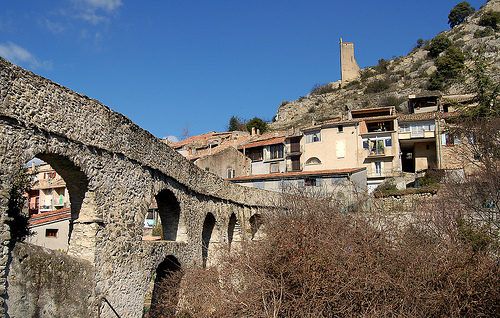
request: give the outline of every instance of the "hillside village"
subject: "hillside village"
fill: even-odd
[[[432,74],[438,73],[435,57],[431,57],[432,41],[421,41],[409,54],[388,61],[380,60],[377,66],[360,70],[355,58],[354,43],[340,40],[341,77],[339,81],[315,86],[307,96],[291,102],[283,102],[278,108],[274,122],[268,124],[271,130],[262,134],[256,128],[251,131],[210,132],[173,143],[164,139],[166,143],[200,168],[222,178],[244,186],[280,192],[293,188],[305,189],[313,193],[329,194],[349,204],[365,193],[369,194],[382,185],[399,190],[423,186],[421,181],[429,171],[440,170],[452,175],[463,175],[471,172],[469,162],[468,139],[454,137],[448,129],[463,107],[473,107],[476,103],[473,91],[473,77],[469,69],[474,69],[474,61],[479,55],[489,63],[488,74],[495,82],[499,82],[500,57],[497,53],[500,46],[498,31],[479,23],[482,15],[489,11],[500,11],[500,1],[491,1],[450,30],[441,32],[435,39],[444,36],[450,39],[450,43],[465,53],[464,69],[459,77],[446,78],[439,90],[429,88]],[[65,251],[68,245],[69,200],[65,182],[49,164],[31,167],[37,183],[28,195],[30,227],[37,234],[30,238],[30,242],[43,246],[51,246]],[[156,201],[152,202],[144,226],[149,230],[158,220]],[[439,56],[445,56],[449,53],[443,49]]]
[[[431,169],[447,170],[456,174],[468,173],[463,161],[467,140],[454,137],[448,133],[449,125],[464,107],[472,107],[476,104],[473,71],[478,58],[487,63],[486,73],[497,84],[500,80],[498,70],[500,66],[500,41],[497,31],[488,26],[481,26],[481,17],[485,12],[500,11],[500,1],[491,1],[450,30],[441,32],[434,40],[420,42],[409,54],[388,61],[380,60],[377,66],[361,70],[356,62],[353,43],[340,40],[341,80],[315,87],[310,94],[295,101],[282,103],[279,107],[274,122],[269,125],[272,131],[267,133],[237,131],[221,133],[212,132],[168,144],[201,168],[238,184],[267,190],[280,191],[290,186],[320,190],[346,197],[367,190],[369,194],[386,180],[399,189],[418,186],[418,179]],[[455,49],[461,51],[459,71],[440,77],[443,71],[442,60],[452,55]],[[436,45],[444,36],[448,44],[436,53]]]
[[[334,312],[371,312],[377,305],[357,308],[353,304],[381,296],[384,309],[392,315],[411,312],[408,316],[420,315],[419,304],[429,300],[434,306],[423,313],[449,313],[435,304],[440,298],[456,316],[486,316],[498,314],[498,285],[498,239],[498,153],[486,160],[470,150],[482,142],[487,149],[487,131],[472,131],[460,121],[461,116],[484,105],[478,96],[478,74],[491,80],[495,89],[489,111],[494,113],[494,151],[498,152],[498,93],[500,85],[500,0],[492,0],[456,25],[429,41],[420,41],[408,55],[389,60],[380,60],[377,66],[360,70],[355,58],[355,43],[340,40],[341,80],[315,86],[307,96],[279,105],[275,119],[263,133],[254,127],[248,131],[209,132],[176,142],[161,141],[107,108],[89,102],[84,121],[95,118],[101,130],[110,129],[97,143],[93,132],[77,122],[75,134],[67,135],[24,124],[19,116],[9,120],[18,132],[25,128],[34,138],[30,147],[21,135],[20,149],[48,161],[25,166],[31,187],[24,195],[27,225],[32,233],[25,242],[63,252],[44,261],[32,261],[45,271],[23,269],[33,256],[22,250],[14,255],[2,289],[10,288],[6,302],[14,313],[16,297],[38,304],[13,288],[35,285],[33,277],[47,285],[33,292],[53,307],[51,297],[70,307],[70,303],[109,318],[119,311],[131,316],[155,317],[166,312],[179,314],[179,308],[207,300],[210,316],[230,317],[231,305],[238,316],[261,317],[248,314],[255,306],[240,305],[257,289],[257,304],[264,296],[263,290],[276,289],[301,296],[280,299],[277,312],[292,299],[289,311],[301,317],[304,306],[312,306],[307,291],[329,305],[309,316],[328,317]],[[463,184],[453,197],[428,186],[436,175],[452,184]],[[366,211],[388,213],[379,225],[362,213],[345,213],[356,202],[366,203]],[[54,279],[51,271],[75,256],[81,258],[86,267],[72,266],[77,274],[55,269],[64,279]],[[68,301],[69,297],[50,294],[66,281],[77,287],[68,294],[81,296],[84,300]],[[410,208],[402,203],[399,210],[385,203],[404,194],[416,195]],[[212,282],[211,290],[231,290],[234,299],[225,299],[227,293],[190,299],[192,293],[205,292]],[[494,25],[483,25],[482,19],[490,11],[499,15]],[[468,198],[481,211],[466,220]],[[40,152],[38,131],[53,143]],[[172,297],[174,306],[166,310],[158,305]],[[277,273],[280,284],[272,285],[265,280]],[[477,167],[491,159],[493,169]],[[163,291],[161,283],[179,279]],[[189,277],[196,265],[205,271]],[[76,94],[63,100],[88,99]],[[476,174],[475,184],[462,181]],[[91,284],[96,280],[96,292],[81,282]],[[494,245],[494,253],[485,253],[487,245]],[[264,289],[247,288],[264,282]],[[299,189],[300,195],[291,196],[286,193]],[[23,156],[10,156],[24,163]],[[336,310],[333,304],[347,302]],[[179,304],[180,293],[187,305]],[[450,295],[435,296],[441,290]],[[167,296],[158,298],[160,289]],[[245,240],[263,244],[244,244]],[[463,309],[469,300],[472,308]],[[388,316],[374,311],[373,316]],[[490,296],[492,304],[483,305]],[[58,114],[65,118],[67,110]],[[115,144],[114,138],[124,138]]]

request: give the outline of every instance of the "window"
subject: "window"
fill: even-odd
[[[390,136],[373,136],[375,137],[365,138],[363,140],[363,148],[369,150],[369,155],[384,155],[385,153],[385,147],[392,147],[392,137]]]
[[[290,186],[290,181],[287,179],[281,179],[279,182],[279,187],[282,189],[291,187]]]
[[[297,183],[297,185],[299,188],[303,188],[305,185],[304,179],[299,179]]]
[[[306,161],[306,165],[314,165],[321,164],[321,161],[316,157],[312,157],[310,158]]]
[[[253,187],[256,188],[260,189],[264,189],[264,181],[254,181],[253,183]]]
[[[374,162],[375,168],[375,175],[380,176],[382,175],[382,162]]]
[[[263,147],[255,147],[257,148],[252,148],[248,149],[246,153],[247,153],[248,157],[253,161],[259,161],[263,160]]]
[[[332,177],[331,182],[332,180],[332,185],[336,186],[340,186],[344,184],[344,178],[342,177]]]
[[[321,187],[323,182],[322,178],[318,177],[316,178],[306,178],[304,181],[305,186],[308,186]]]
[[[57,237],[58,231],[58,229],[46,229],[46,231],[45,236],[48,237],[55,237],[53,238]]]
[[[319,130],[318,132],[306,133],[306,143],[318,142],[321,141],[321,133]]]
[[[385,139],[385,146],[388,147],[392,147],[392,138],[390,137],[387,139]]]
[[[270,172],[272,173],[276,173],[280,172],[279,166],[279,162],[272,162],[270,165]]]
[[[231,168],[228,168],[227,171],[227,178],[234,178],[235,176],[235,170]]]
[[[306,178],[305,181],[305,186],[316,186],[316,179],[314,178]]]
[[[345,157],[346,149],[346,145],[345,140],[339,140],[341,141],[336,141],[336,154],[337,158],[343,158]]]
[[[342,133],[343,131],[343,127],[344,126],[340,125],[338,127],[338,133]]]
[[[456,145],[459,143],[458,138],[455,137],[455,136],[445,133],[441,135],[441,144],[444,146],[451,146]]]
[[[283,144],[278,144],[276,145],[271,145],[270,148],[270,159],[278,159],[283,158],[284,154],[284,149]]]

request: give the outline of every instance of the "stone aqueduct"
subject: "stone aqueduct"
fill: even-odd
[[[184,267],[214,262],[213,246],[249,236],[250,219],[276,199],[270,194],[254,189],[237,186],[199,169],[158,139],[123,116],[94,100],[16,66],[0,57],[0,196],[2,259],[0,266],[0,290],[2,306],[1,316],[18,317],[36,315],[79,316],[96,317],[100,303],[101,317],[116,317],[111,308],[98,300],[105,298],[121,317],[141,317],[145,296],[152,277],[159,265],[167,259],[174,258]],[[16,172],[35,156],[51,164],[66,181],[71,201],[72,227],[68,256],[23,244],[19,247],[12,246],[7,211],[10,192]],[[142,240],[143,223],[147,209],[153,198],[157,199],[164,230],[164,240],[151,242]],[[34,279],[47,280],[48,287],[39,286],[34,291]],[[30,270],[39,272],[29,277]],[[208,253],[203,249],[208,246]]]

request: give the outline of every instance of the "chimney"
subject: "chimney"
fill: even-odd
[[[256,131],[255,127],[252,127],[251,134],[251,136],[255,136],[256,135]]]
[[[256,134],[259,135],[260,135],[260,129],[257,129],[257,130]]]

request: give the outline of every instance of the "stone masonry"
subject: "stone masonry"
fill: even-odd
[[[35,156],[49,163],[66,181],[72,208],[72,228],[68,255],[84,265],[86,277],[91,286],[74,286],[90,297],[87,301],[92,306],[85,315],[76,309],[70,316],[95,316],[101,303],[101,317],[115,317],[110,307],[98,300],[105,297],[121,317],[141,317],[144,301],[151,279],[159,264],[167,257],[175,257],[183,267],[206,264],[214,264],[218,248],[235,237],[246,239],[251,217],[278,201],[275,195],[255,189],[234,185],[198,168],[151,134],[137,126],[126,117],[111,110],[97,101],[29,72],[0,58],[0,236],[2,245],[0,271],[0,315],[15,317],[14,312],[22,312],[28,316],[35,314],[28,308],[19,308],[29,291],[23,290],[14,281],[15,248],[10,239],[7,211],[10,192],[16,172]],[[146,241],[142,239],[144,217],[154,197],[158,201],[165,239],[160,241]],[[74,300],[62,291],[57,298],[38,302],[35,310],[48,310]],[[30,252],[30,244],[21,248],[27,256],[43,253],[37,249]],[[242,232],[228,234],[231,224],[233,230]],[[213,229],[205,230],[206,224],[212,224]],[[65,283],[58,286],[64,289],[70,287]],[[208,253],[202,252],[203,246],[208,247]],[[72,262],[60,260],[66,265]]]

